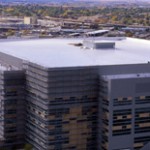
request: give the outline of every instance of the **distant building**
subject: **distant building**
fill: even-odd
[[[113,38],[108,39],[98,38],[85,39],[84,42],[80,39],[53,39],[13,41],[1,41],[0,44],[0,105],[0,147],[9,150],[14,150],[15,148],[23,146],[27,142],[33,145],[35,150],[149,150],[150,138],[150,54],[150,45],[149,41],[130,38]]]
[[[109,30],[97,30],[95,31],[87,32],[86,35],[89,36],[101,36],[109,32]]]
[[[121,29],[123,31],[129,32],[127,31],[134,32],[146,32],[147,30],[147,28],[140,28],[130,27],[126,27]]]
[[[37,17],[24,17],[24,24],[30,25],[33,24],[31,25],[37,24]]]

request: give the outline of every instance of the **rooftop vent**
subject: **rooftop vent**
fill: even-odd
[[[101,41],[84,40],[83,43],[83,47],[87,49],[91,49],[102,50],[111,49],[115,49],[115,42],[111,41],[103,41],[99,40]]]

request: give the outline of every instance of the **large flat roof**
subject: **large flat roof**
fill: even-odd
[[[115,41],[115,50],[113,49],[105,50],[107,49],[99,50],[85,49],[83,48],[78,46],[74,46],[73,43],[80,43],[84,40],[82,39],[40,39],[34,40],[4,41],[0,41],[0,52],[6,53],[19,58],[41,65],[48,68],[61,67],[66,67],[89,66],[93,66],[114,65],[135,64],[139,64],[148,63],[150,60],[150,41],[131,38],[125,38],[127,39],[117,40],[112,40],[110,41]]]

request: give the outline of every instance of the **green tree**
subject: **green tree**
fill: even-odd
[[[24,149],[25,150],[32,150],[33,146],[30,144],[25,144]]]

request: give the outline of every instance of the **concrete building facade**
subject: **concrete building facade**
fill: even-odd
[[[24,24],[30,25],[34,25],[37,24],[37,17],[35,16],[31,17],[24,17]]]
[[[17,41],[1,42],[0,54],[1,70],[1,97],[0,101],[1,105],[1,111],[0,146],[10,149],[21,146],[26,143],[30,143],[37,150],[148,150],[150,139],[150,69],[149,58],[150,46],[149,41],[133,39],[128,38],[126,39],[111,39],[103,41],[102,39],[92,43],[97,45],[88,47],[89,43],[79,47],[76,45],[82,45],[81,40],[65,40],[61,39],[45,40]],[[12,136],[14,141],[9,141]]]

